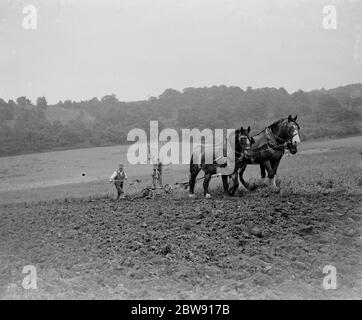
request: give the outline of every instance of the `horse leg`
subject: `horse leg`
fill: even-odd
[[[197,164],[191,164],[190,167],[190,171],[189,188],[189,197],[192,198],[195,196],[194,193],[194,189],[196,181],[196,178],[199,173],[201,169],[199,165]]]
[[[261,163],[260,166],[260,170],[261,176],[263,183],[267,184],[266,179],[266,169],[263,163]]]
[[[239,178],[242,185],[243,185],[245,189],[250,191],[251,190],[249,184],[245,181],[243,176],[246,168],[246,164],[247,163],[243,164],[239,172]]]
[[[275,179],[274,180],[275,174],[272,165],[269,160],[265,161],[263,163],[264,167],[265,165],[266,170],[268,173],[269,182],[271,187],[274,189],[276,188]]]
[[[274,189],[279,191],[280,189],[277,187],[276,182],[276,175],[277,171],[280,161],[281,160],[278,160],[276,161],[272,163],[271,162],[272,169],[274,173],[274,175],[271,182],[272,186]]]
[[[238,171],[236,170],[231,176],[231,178],[233,182],[232,187],[229,188],[229,194],[230,196],[234,196],[235,192],[238,188],[239,184],[238,177]]]
[[[228,176],[224,175],[222,175],[222,179],[224,192],[226,194],[228,194],[228,189],[229,185],[228,180]]]
[[[205,173],[203,185],[204,189],[204,196],[207,198],[211,198],[211,194],[210,196],[208,189],[212,174],[210,173]]]
[[[260,168],[261,178],[264,179],[265,179],[266,175],[266,173],[265,166],[262,164],[260,164]]]

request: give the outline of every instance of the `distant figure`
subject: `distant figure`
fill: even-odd
[[[153,165],[152,181],[152,185],[155,190],[158,184],[159,187],[161,187],[163,186],[162,181],[162,163],[158,158],[158,162],[157,163]]]
[[[162,163],[159,158],[157,161],[158,162],[153,165],[152,178],[152,187],[146,197],[146,199],[154,199],[156,194],[156,191],[157,187],[163,187],[162,182]]]
[[[114,172],[110,178],[110,182],[114,182],[115,186],[117,190],[118,195],[116,200],[119,200],[120,198],[124,198],[124,181],[129,179],[127,177],[127,176],[124,170],[124,165],[120,163],[118,169]]]

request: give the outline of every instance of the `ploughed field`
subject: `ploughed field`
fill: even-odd
[[[123,299],[144,298],[204,298],[239,299],[260,298],[264,299],[297,298],[311,299],[362,298],[362,240],[361,236],[362,210],[362,172],[361,137],[337,140],[305,143],[297,155],[283,158],[278,174],[281,191],[277,194],[259,182],[259,174],[255,167],[247,169],[247,179],[259,187],[253,192],[240,191],[235,197],[226,197],[222,194],[221,179],[214,178],[211,185],[212,200],[202,198],[202,183],[198,183],[197,199],[189,199],[186,190],[175,188],[171,194],[159,193],[154,200],[128,198],[115,203],[112,186],[101,181],[8,192],[1,194],[5,199],[0,206],[0,297],[4,299],[21,298],[37,299],[42,298],[119,298]],[[25,265],[34,265],[37,270],[37,290],[25,290],[21,282],[25,276],[22,272]],[[328,265],[336,267],[337,289],[328,291],[323,288],[323,268]],[[166,184],[187,179],[187,167],[175,168],[171,166],[165,170]],[[127,192],[137,194],[140,190],[129,187]],[[22,203],[18,198],[28,201]]]

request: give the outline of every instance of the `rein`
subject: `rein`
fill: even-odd
[[[251,136],[252,137],[254,137],[264,132],[267,128],[268,127],[265,128],[257,133]]]

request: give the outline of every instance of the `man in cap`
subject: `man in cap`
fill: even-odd
[[[116,200],[119,200],[120,198],[124,198],[124,181],[129,179],[127,177],[127,176],[124,170],[124,166],[123,164],[119,164],[119,166],[117,170],[112,174],[110,178],[110,182],[114,182],[115,186],[117,190],[118,195]]]

